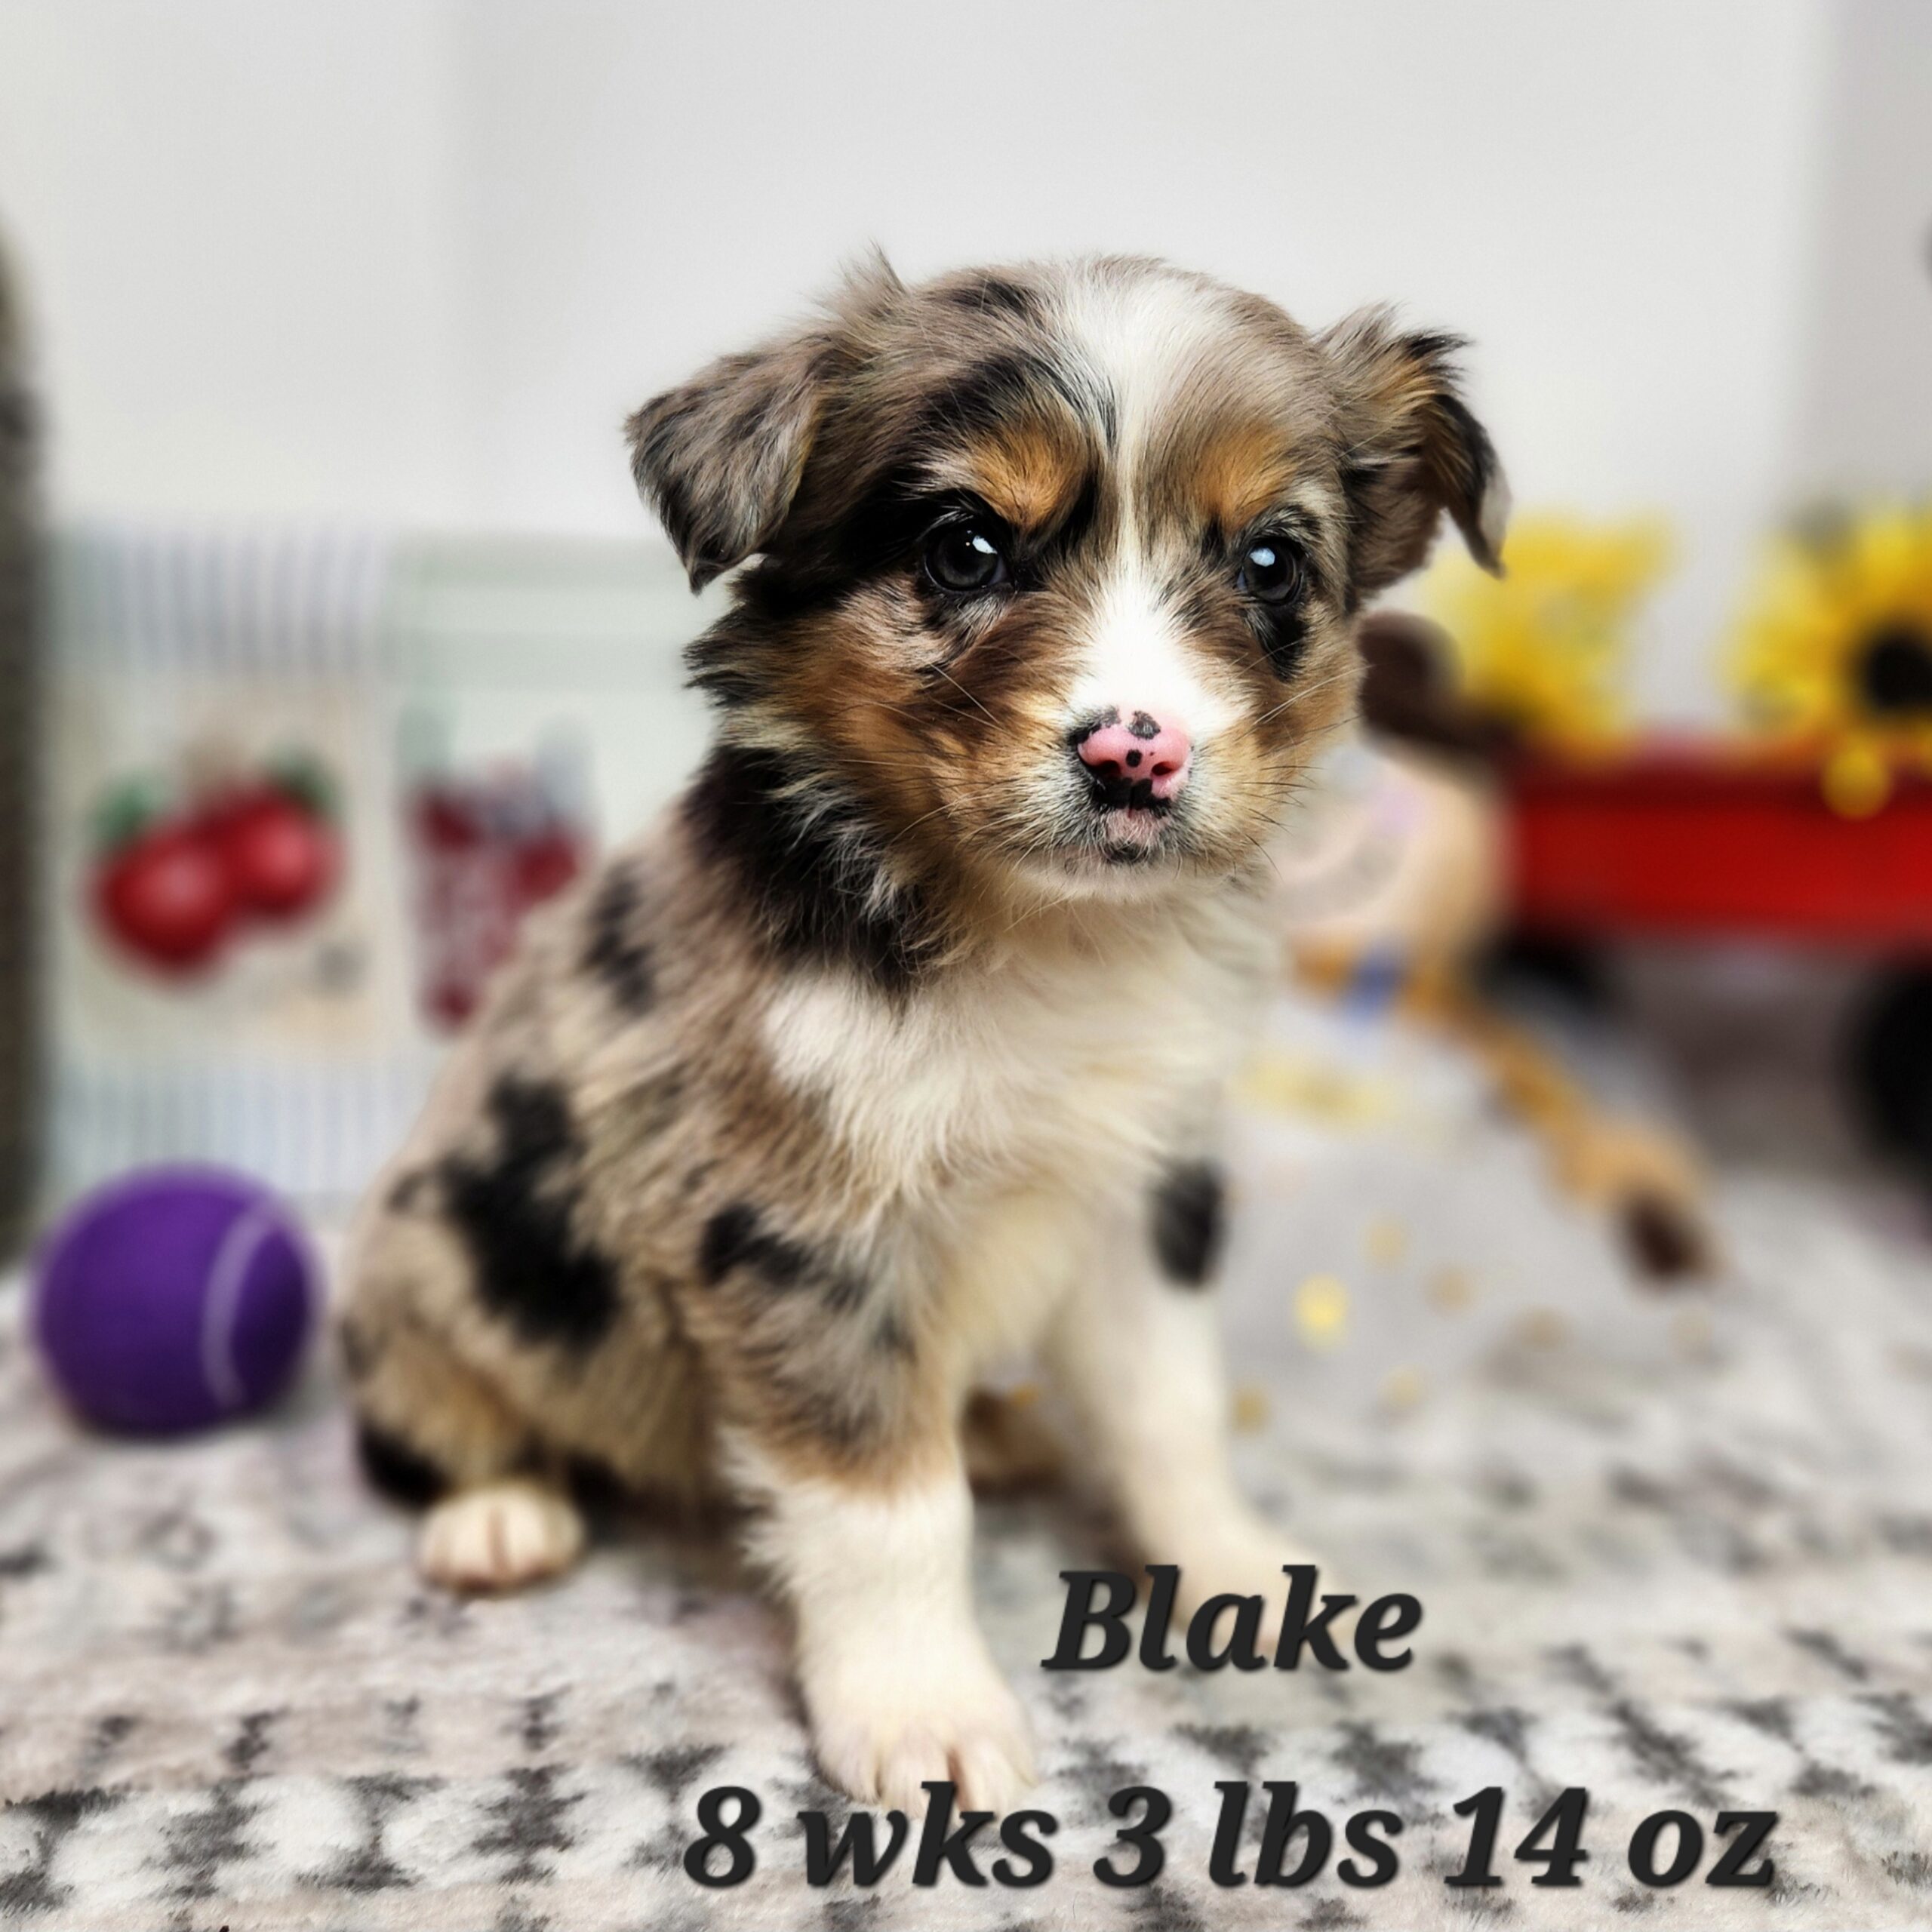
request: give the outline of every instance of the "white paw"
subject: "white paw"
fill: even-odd
[[[932,1654],[922,1661],[915,1681],[899,1681],[861,1669],[809,1673],[804,1687],[819,1763],[824,1776],[858,1802],[898,1809],[917,1819],[928,1809],[927,1781],[951,1781],[957,1789],[956,1809],[1006,1813],[1037,1779],[1034,1755],[1026,1715],[990,1660],[962,1646],[960,1653]]]
[[[537,1582],[568,1568],[581,1553],[584,1542],[583,1519],[566,1498],[534,1482],[509,1481],[461,1492],[434,1506],[423,1521],[418,1546],[419,1567],[429,1580],[454,1591],[470,1592],[506,1590]]]

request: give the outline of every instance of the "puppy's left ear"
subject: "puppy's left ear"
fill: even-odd
[[[1461,399],[1455,358],[1463,343],[1452,335],[1399,332],[1386,312],[1377,310],[1349,318],[1318,340],[1335,373],[1340,391],[1345,483],[1353,521],[1350,562],[1355,597],[1362,600],[1417,568],[1426,557],[1443,511],[1450,514],[1475,561],[1494,574],[1502,574],[1500,553],[1509,509],[1509,487],[1489,437]]]

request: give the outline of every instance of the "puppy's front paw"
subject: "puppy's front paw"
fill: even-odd
[[[528,1481],[509,1481],[460,1492],[432,1507],[423,1522],[418,1546],[418,1564],[426,1578],[449,1589],[469,1592],[511,1589],[539,1581],[569,1568],[582,1552],[585,1539],[583,1519],[572,1503],[555,1491]]]
[[[1019,1703],[989,1660],[971,1651],[949,1654],[941,1646],[913,1672],[839,1670],[808,1674],[804,1690],[818,1761],[824,1776],[860,1803],[875,1803],[918,1818],[928,1808],[924,1783],[949,1780],[956,1787],[958,1809],[1006,1813],[1037,1778],[1029,1724]]]

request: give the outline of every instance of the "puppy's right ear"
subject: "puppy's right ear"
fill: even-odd
[[[822,333],[814,331],[715,361],[690,382],[654,398],[632,415],[627,423],[633,475],[641,494],[659,517],[685,565],[694,592],[764,546],[783,520],[799,486],[820,402],[823,368],[831,346]]]
[[[884,256],[875,251],[850,269],[820,325],[712,364],[689,383],[657,397],[635,413],[627,423],[633,475],[641,494],[659,517],[681,556],[694,592],[767,546],[782,525],[799,488],[829,383],[863,325],[903,290]]]

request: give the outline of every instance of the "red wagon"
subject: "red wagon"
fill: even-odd
[[[1875,984],[1852,1042],[1852,1075],[1863,1111],[1883,1139],[1932,1170],[1932,781],[1901,774],[1887,798],[1869,816],[1847,817],[1827,804],[1815,763],[1684,742],[1589,764],[1523,759],[1506,772],[1514,914],[1521,930],[1544,938],[1583,942],[1641,936],[1755,940],[1857,950],[1873,957]]]
[[[1591,764],[1524,761],[1509,774],[1514,904],[1521,924],[1540,933],[1579,938],[1631,934],[1749,937],[1885,951],[1932,952],[1932,781],[1902,777],[1886,802],[1869,817],[1847,817],[1826,804],[1816,765],[1678,745]]]

